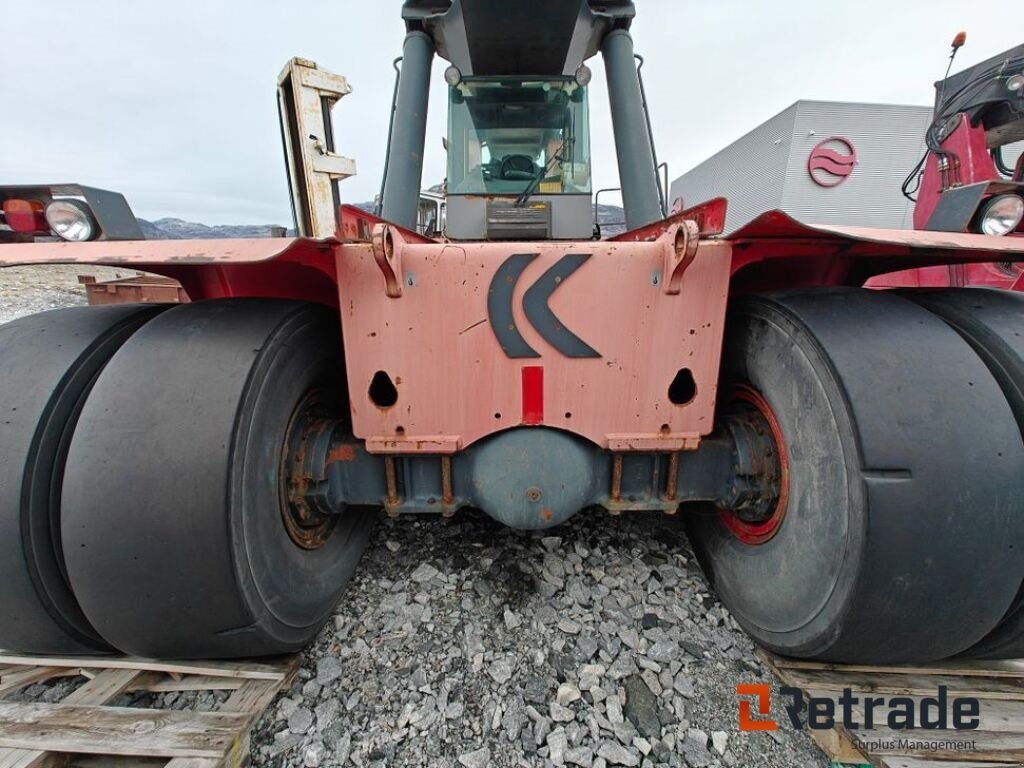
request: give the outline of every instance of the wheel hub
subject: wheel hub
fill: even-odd
[[[292,420],[285,454],[282,461],[282,518],[289,537],[298,547],[313,551],[326,543],[338,520],[338,513],[343,504],[332,496],[330,485],[324,476],[324,469],[331,460],[332,451],[339,442],[340,420],[325,418],[315,396],[311,396],[301,404]]]
[[[753,545],[763,544],[775,536],[784,520],[788,503],[789,480],[788,459],[781,427],[770,405],[760,393],[747,385],[738,385],[729,392],[722,421],[724,428],[733,436],[736,460],[730,497],[717,504],[722,521],[736,537],[745,543]]]

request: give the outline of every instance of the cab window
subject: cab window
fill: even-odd
[[[519,81],[488,78],[468,78],[450,90],[448,165],[448,192],[453,195],[520,195],[529,188],[540,194],[591,194],[591,176],[587,90],[572,80]]]

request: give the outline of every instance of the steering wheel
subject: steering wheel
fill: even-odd
[[[536,175],[537,169],[533,161],[529,156],[520,154],[511,154],[503,157],[500,167],[500,177],[504,180],[532,180]]]

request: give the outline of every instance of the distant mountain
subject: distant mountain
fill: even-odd
[[[152,222],[139,218],[137,221],[145,238],[149,240],[162,239],[178,239],[177,237],[162,230]]]
[[[258,238],[275,236],[275,230],[283,229],[274,225],[208,225],[175,218],[166,217],[151,222],[139,218],[139,223],[147,239],[211,239],[234,238]]]
[[[597,207],[597,219],[601,229],[602,236],[606,237],[616,235],[626,231],[624,210],[619,206],[600,204]]]
[[[234,238],[257,238],[277,236],[281,227],[263,224],[245,225],[210,225],[186,221],[179,218],[166,217],[152,221],[137,219],[146,239],[156,240],[167,239],[211,239]],[[625,230],[623,209],[618,206],[600,204],[598,208],[598,219],[604,236],[615,235]],[[355,203],[355,206],[372,213],[374,207],[373,202]],[[287,234],[295,234],[290,229]]]

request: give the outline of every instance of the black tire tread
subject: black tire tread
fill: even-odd
[[[100,370],[130,335],[164,308],[155,304],[64,308],[27,316],[0,327],[0,479],[0,617],[0,648],[25,653],[73,654],[107,652],[111,649],[84,617],[66,581],[58,524],[60,480],[68,444],[82,403]]]
[[[986,364],[1001,387],[1024,437],[1024,294],[991,288],[955,288],[951,289],[904,291],[902,295],[924,307],[942,319],[966,340]],[[1024,574],[1008,574],[1009,579],[1016,578],[1021,584],[1017,598],[998,626],[978,643],[963,653],[963,657],[983,659],[1014,659],[1024,656]],[[1024,498],[1018,502],[1018,513],[1024,517]],[[1024,549],[1024,539],[1017,544]]]
[[[151,323],[114,357],[89,396],[71,447],[66,477],[63,521],[69,576],[86,614],[116,648],[130,654],[164,658],[230,658],[273,655],[299,650],[321,628],[366,544],[365,520],[356,514],[335,526],[329,545],[304,555],[289,539],[286,547],[253,527],[264,522],[284,537],[278,480],[285,439],[268,429],[284,429],[296,404],[287,393],[326,366],[341,375],[339,325],[336,312],[298,301],[231,299],[178,306]],[[291,623],[281,618],[292,606],[324,594],[313,616]],[[118,429],[109,430],[107,414],[116,411],[124,421]],[[96,476],[104,478],[102,494],[91,483]],[[265,468],[254,476],[247,474],[249,466]],[[262,594],[258,583],[268,583],[271,594]],[[277,558],[269,567],[262,559]]]
[[[1006,545],[1024,531],[1024,518],[1014,514],[1014,502],[1024,491],[1024,450],[1002,393],[986,366],[961,338],[933,315],[896,294],[855,289],[817,289],[751,297],[732,307],[722,372],[725,382],[752,363],[770,392],[762,390],[782,422],[802,474],[782,533],[755,552],[740,547],[716,517],[694,516],[689,526],[695,549],[724,602],[754,639],[781,654],[829,661],[863,663],[925,662],[956,655],[988,633],[1014,599],[1004,572],[1021,572],[1022,552]],[[771,617],[754,621],[767,590],[794,597],[777,599],[807,621],[770,631]],[[819,595],[822,605],[807,603],[802,593],[835,562],[835,589]],[[762,326],[779,335],[766,353]],[[828,433],[840,441],[825,448],[814,443]],[[834,516],[851,509],[844,523]]]

